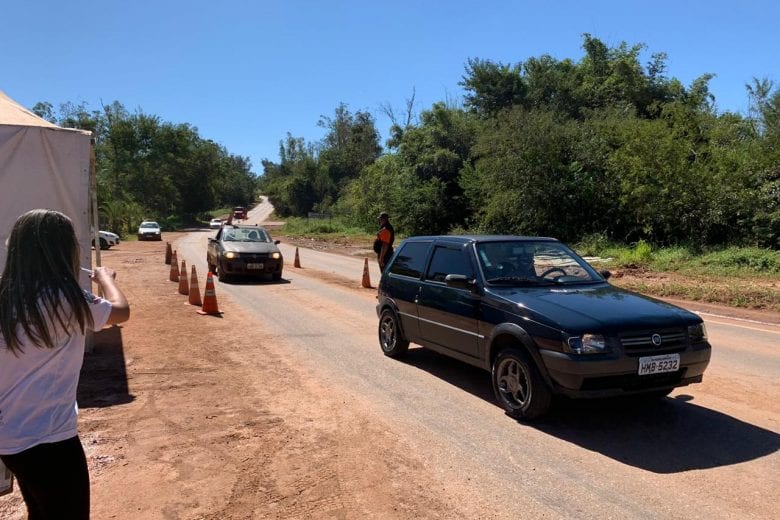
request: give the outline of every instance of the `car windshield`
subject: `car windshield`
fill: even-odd
[[[604,279],[583,260],[563,244],[555,242],[510,240],[506,241],[493,241],[481,242],[476,245],[477,256],[485,279],[489,284],[502,285],[543,285],[600,282]]]
[[[140,227],[143,228],[157,228],[159,227],[157,223],[155,222],[145,222],[147,223],[142,223]]]
[[[270,238],[264,230],[258,229],[227,229],[222,236],[222,240],[227,241],[256,242],[271,242]]]

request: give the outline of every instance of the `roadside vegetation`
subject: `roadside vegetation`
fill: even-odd
[[[667,56],[661,51],[648,55],[645,44],[610,46],[586,33],[580,59],[533,56],[513,63],[467,58],[460,84],[465,96],[419,107],[413,91],[401,109],[385,104],[379,109],[394,123],[383,141],[372,113],[339,104],[332,115],[319,117],[326,136],[314,143],[288,133],[279,140],[279,161],[263,160],[261,176],[255,177],[249,161],[204,138],[191,125],[170,123],[139,111],[130,114],[118,101],[94,111],[82,105],[39,103],[32,110],[53,123],[95,131],[101,225],[123,235],[133,232],[142,218],[153,218],[170,230],[192,222],[205,222],[220,208],[251,204],[259,192],[267,195],[291,233],[312,213],[322,216],[305,233],[340,234],[344,240],[374,233],[378,212],[389,211],[398,236],[463,232],[553,236],[574,245],[584,254],[608,258],[617,283],[624,271],[645,277],[623,276],[642,292],[777,309],[777,254],[780,247],[780,91],[769,79],[746,78],[747,113],[720,112],[708,85],[714,74],[706,71],[687,85],[666,73]],[[668,273],[652,281],[649,272]]]

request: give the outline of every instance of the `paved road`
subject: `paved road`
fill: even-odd
[[[780,354],[780,326],[705,316],[715,353],[704,383],[680,389],[662,403],[652,406],[616,402],[566,403],[547,418],[530,426],[508,419],[494,403],[487,373],[414,347],[402,363],[382,356],[376,338],[375,290],[360,288],[363,260],[309,250],[300,250],[303,269],[293,269],[291,248],[282,247],[287,262],[282,283],[217,283],[218,296],[231,298],[252,312],[284,353],[309,368],[312,375],[343,391],[346,407],[351,399],[367,400],[425,465],[444,480],[454,479],[473,490],[475,500],[484,502],[485,517],[619,518],[778,518],[780,514],[775,498],[780,485]],[[189,259],[201,258],[198,269],[205,269],[206,232],[189,234],[175,244]],[[377,281],[378,270],[370,275]]]

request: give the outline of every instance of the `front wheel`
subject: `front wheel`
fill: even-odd
[[[381,312],[378,328],[378,334],[380,346],[383,352],[386,356],[394,358],[402,356],[408,350],[409,342],[402,334],[396,314],[390,309],[385,309]]]
[[[216,269],[216,273],[215,273],[220,282],[227,283],[230,279],[230,275],[226,274],[224,270],[219,262],[218,263],[215,267]]]
[[[550,408],[552,401],[552,392],[541,376],[537,367],[528,354],[517,349],[508,349],[499,353],[493,364],[491,373],[494,392],[497,400],[509,416],[519,420],[530,420],[545,414]]]

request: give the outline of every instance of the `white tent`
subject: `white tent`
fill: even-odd
[[[72,218],[81,248],[82,265],[91,266],[90,182],[91,133],[87,131],[61,128],[37,116],[8,97],[0,90],[0,274],[4,266],[6,254],[5,242],[17,217],[30,209],[42,208],[58,210]],[[82,284],[88,288],[89,281],[82,276]]]

